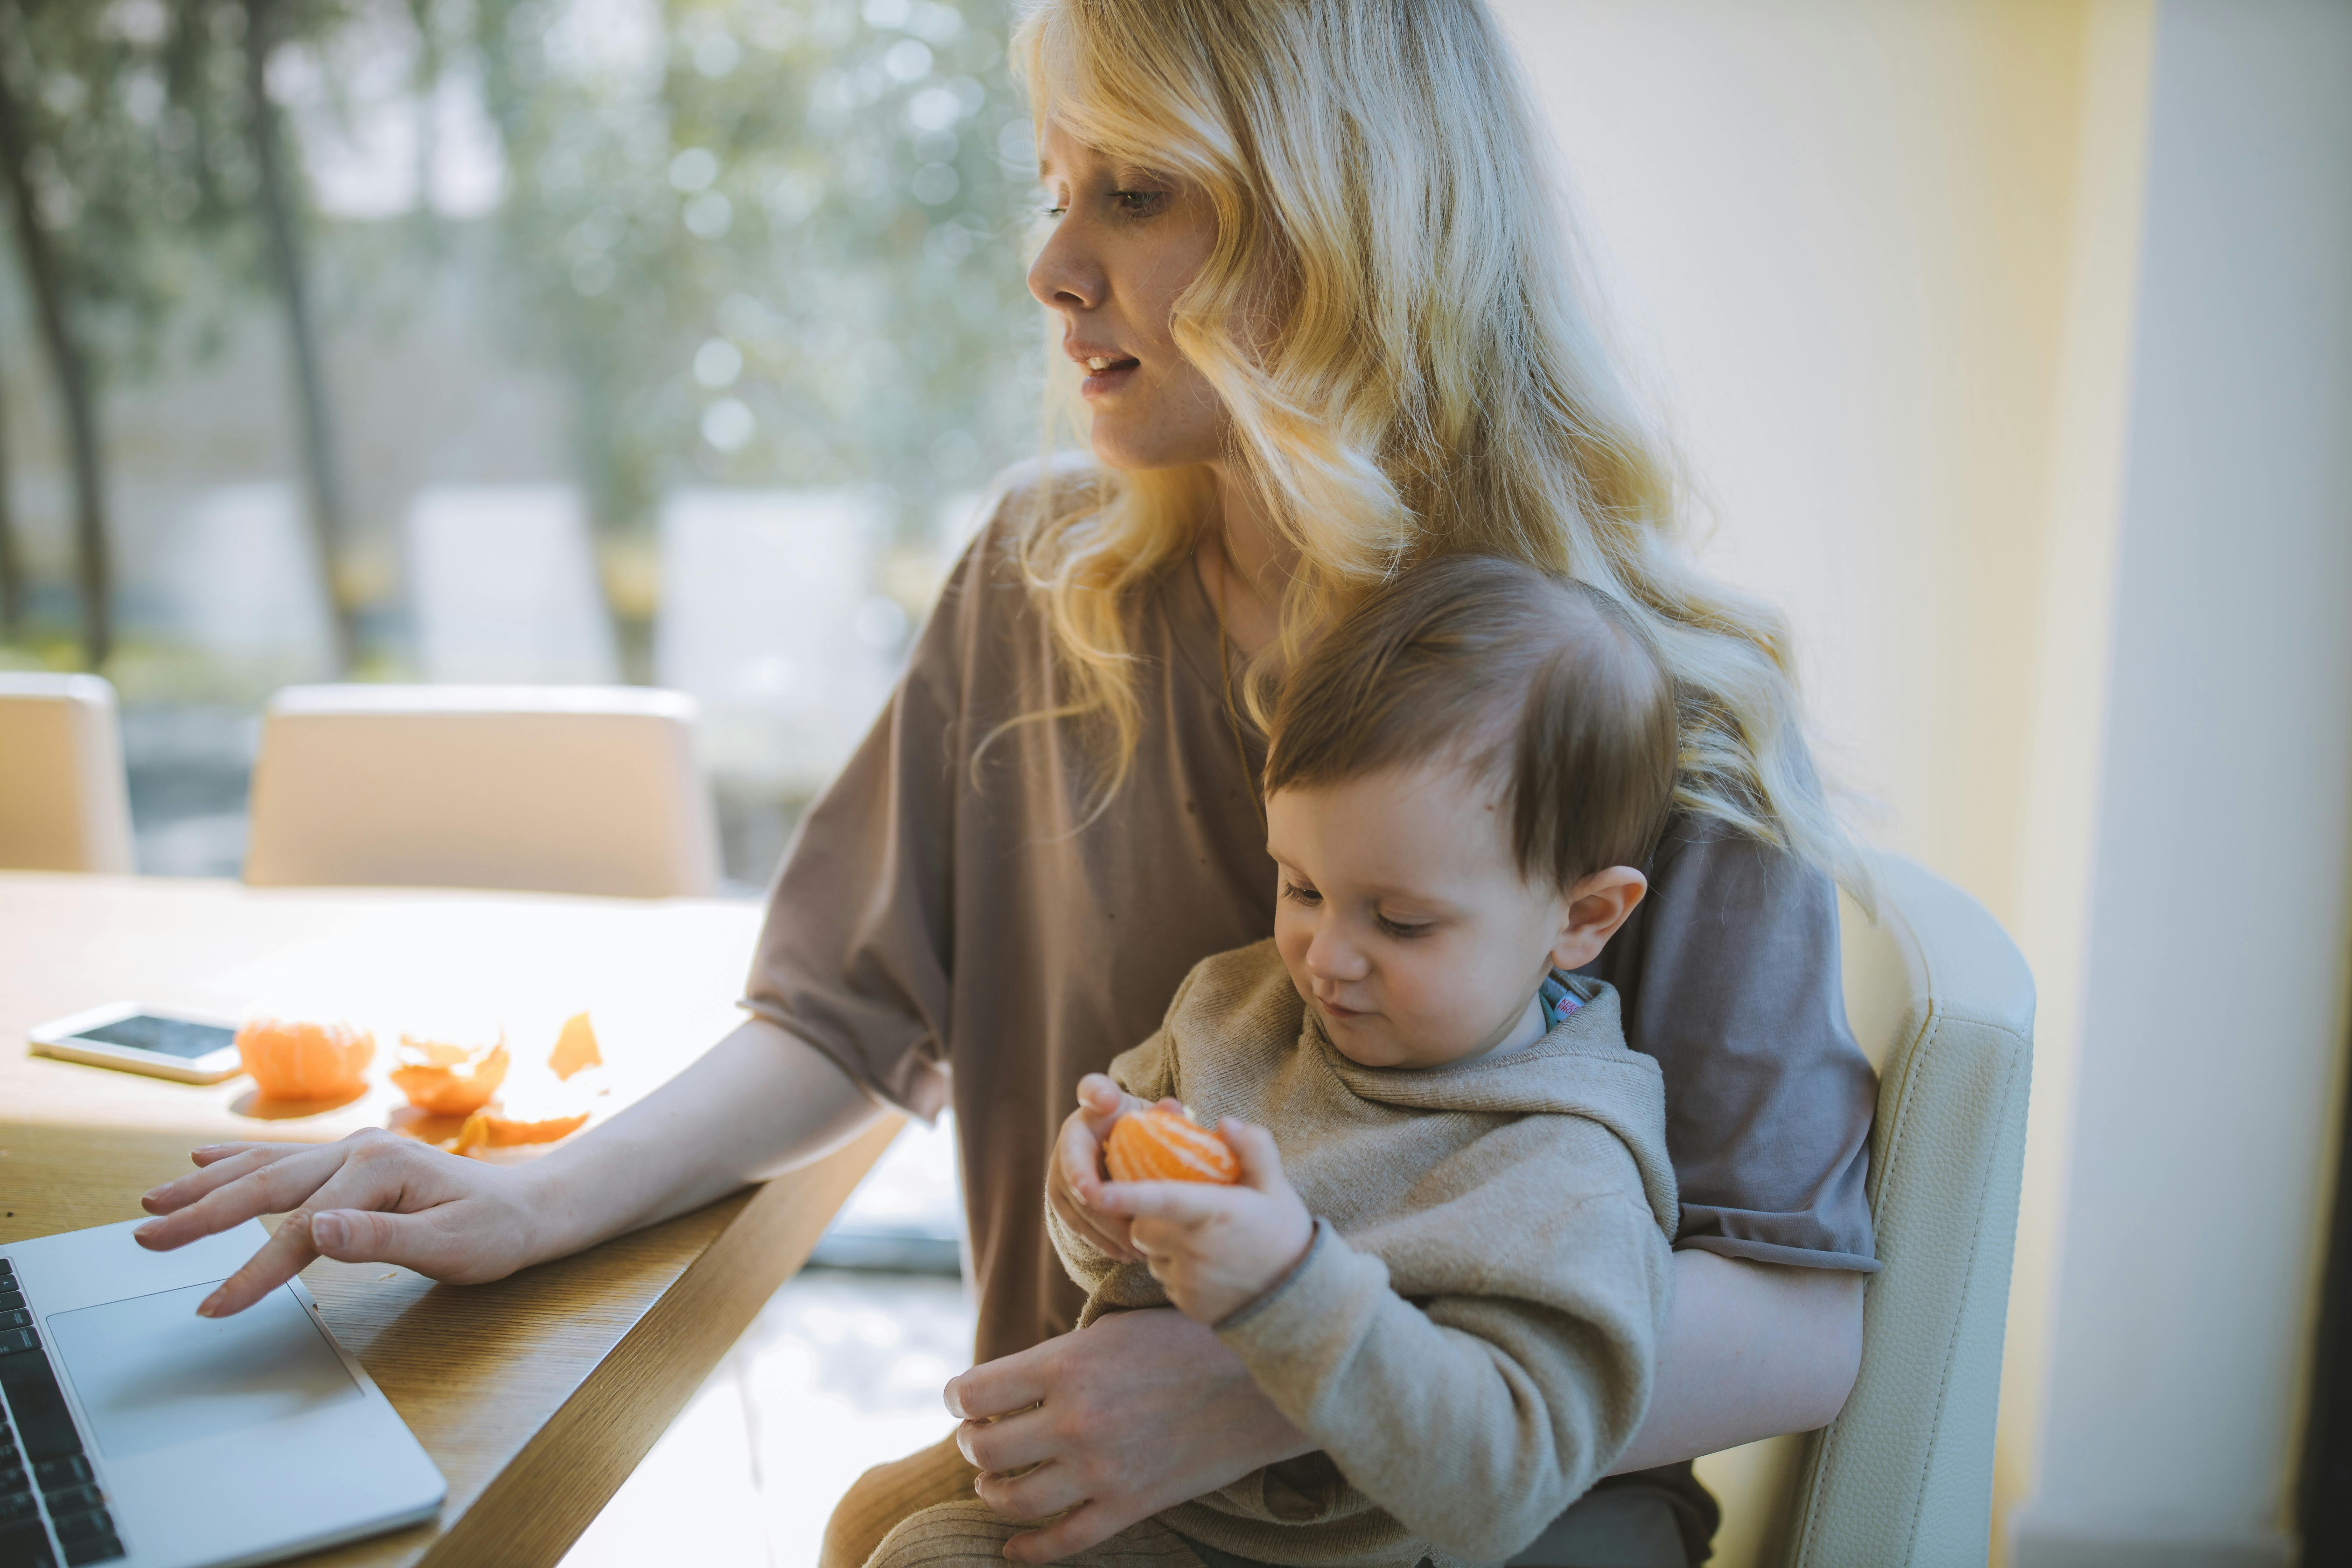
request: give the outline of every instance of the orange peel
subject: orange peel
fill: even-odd
[[[266,1099],[283,1100],[325,1100],[347,1097],[362,1088],[364,1072],[376,1049],[373,1033],[346,1022],[253,1017],[241,1026],[235,1037],[243,1066]]]
[[[565,1020],[547,1065],[559,1079],[567,1080],[582,1069],[603,1065],[603,1059],[588,1013],[582,1012]]]
[[[484,1108],[467,1116],[454,1142],[454,1152],[467,1156],[485,1148],[506,1148],[553,1142],[578,1130],[589,1120],[589,1111],[542,1117],[520,1116],[501,1110]]]
[[[1123,1113],[1113,1125],[1104,1147],[1105,1161],[1112,1179],[1122,1182],[1168,1180],[1234,1184],[1240,1180],[1239,1162],[1223,1140],[1181,1110],[1154,1106]]]
[[[507,1076],[510,1061],[503,1034],[489,1047],[470,1047],[403,1035],[400,1064],[387,1075],[414,1107],[435,1116],[464,1118],[486,1107]]]

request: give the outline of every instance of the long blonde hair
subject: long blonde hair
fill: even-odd
[[[1457,552],[1500,555],[1581,580],[1625,605],[1653,635],[1675,686],[1681,740],[1675,805],[1796,853],[1863,890],[1869,881],[1854,845],[1827,805],[1804,742],[1788,626],[1778,612],[1696,572],[1686,543],[1673,466],[1639,416],[1577,299],[1552,189],[1509,48],[1481,0],[1031,0],[1011,50],[1036,116],[1108,156],[1186,180],[1205,195],[1217,219],[1213,251],[1173,310],[1173,341],[1223,397],[1238,458],[1271,523],[1300,556],[1281,606],[1281,634],[1245,686],[1261,718],[1270,701],[1269,679],[1362,596],[1418,559]],[[1108,792],[1123,779],[1144,721],[1128,640],[1137,591],[1192,544],[1215,493],[1205,469],[1094,470],[1032,486],[1017,548],[1057,644],[1066,691],[1054,711],[1097,721]]]

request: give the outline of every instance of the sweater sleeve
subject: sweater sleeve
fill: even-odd
[[[1604,1472],[1633,1437],[1650,1395],[1657,1334],[1672,1289],[1668,1248],[1625,1148],[1595,1124],[1565,1116],[1528,1120],[1570,1125],[1589,1163],[1531,1159],[1476,1191],[1406,1221],[1418,1235],[1385,1237],[1381,1248],[1413,1247],[1421,1279],[1448,1273],[1456,1286],[1412,1302],[1391,1289],[1388,1267],[1319,1220],[1308,1257],[1268,1295],[1217,1326],[1282,1413],[1325,1450],[1349,1481],[1415,1534],[1468,1561],[1501,1562],[1523,1548]],[[1594,1187],[1589,1156],[1602,1144],[1614,1151],[1622,1185]],[[1529,1191],[1558,1194],[1535,1212],[1522,1199]],[[1450,1269],[1427,1267],[1440,1252],[1454,1260]]]

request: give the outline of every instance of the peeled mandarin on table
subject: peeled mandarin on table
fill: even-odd
[[[1170,1180],[1233,1184],[1240,1180],[1239,1162],[1223,1140],[1180,1110],[1153,1107],[1123,1113],[1114,1124],[1105,1144],[1105,1163],[1114,1181]]]
[[[437,1116],[464,1118],[486,1106],[508,1075],[509,1058],[503,1034],[488,1044],[469,1045],[403,1035],[399,1064],[387,1076],[416,1109]]]
[[[267,1099],[278,1100],[324,1100],[352,1095],[363,1086],[363,1072],[374,1055],[375,1042],[370,1031],[349,1023],[257,1017],[247,1020],[234,1037],[245,1068]]]

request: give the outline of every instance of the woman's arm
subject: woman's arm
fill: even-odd
[[[1675,1253],[1675,1294],[1663,1338],[1650,1405],[1634,1439],[1614,1466],[1614,1474],[1674,1463],[1789,1432],[1809,1431],[1826,1425],[1840,1411],[1858,1372],[1862,1338],[1864,1275],[1844,1270],[1761,1264],[1688,1248]]]
[[[1204,1327],[1167,1310],[1122,1313],[966,1373],[947,1385],[949,1409],[965,1418],[958,1446],[982,1472],[978,1495],[1003,1517],[1024,1520],[1071,1510],[1047,1528],[1015,1537],[1004,1548],[1010,1560],[1038,1564],[1079,1551],[1153,1513],[1312,1447],[1252,1383],[1239,1357]],[[1826,1423],[1842,1405],[1858,1367],[1863,1276],[1840,1271],[1774,1267],[1686,1249],[1674,1254],[1676,1295],[1662,1344],[1657,1380],[1649,1414],[1617,1468],[1644,1468]]]
[[[452,1283],[489,1280],[681,1213],[817,1158],[850,1139],[878,1113],[873,1101],[822,1052],[768,1022],[747,1022],[660,1089],[580,1139],[528,1165],[497,1167],[372,1129],[331,1144],[233,1143],[195,1152],[200,1170],[154,1189],[142,1201],[158,1217],[135,1233],[142,1245],[165,1251],[267,1213],[289,1215],[271,1239],[198,1309],[208,1317],[240,1311],[322,1254],[344,1261],[389,1261]]]

